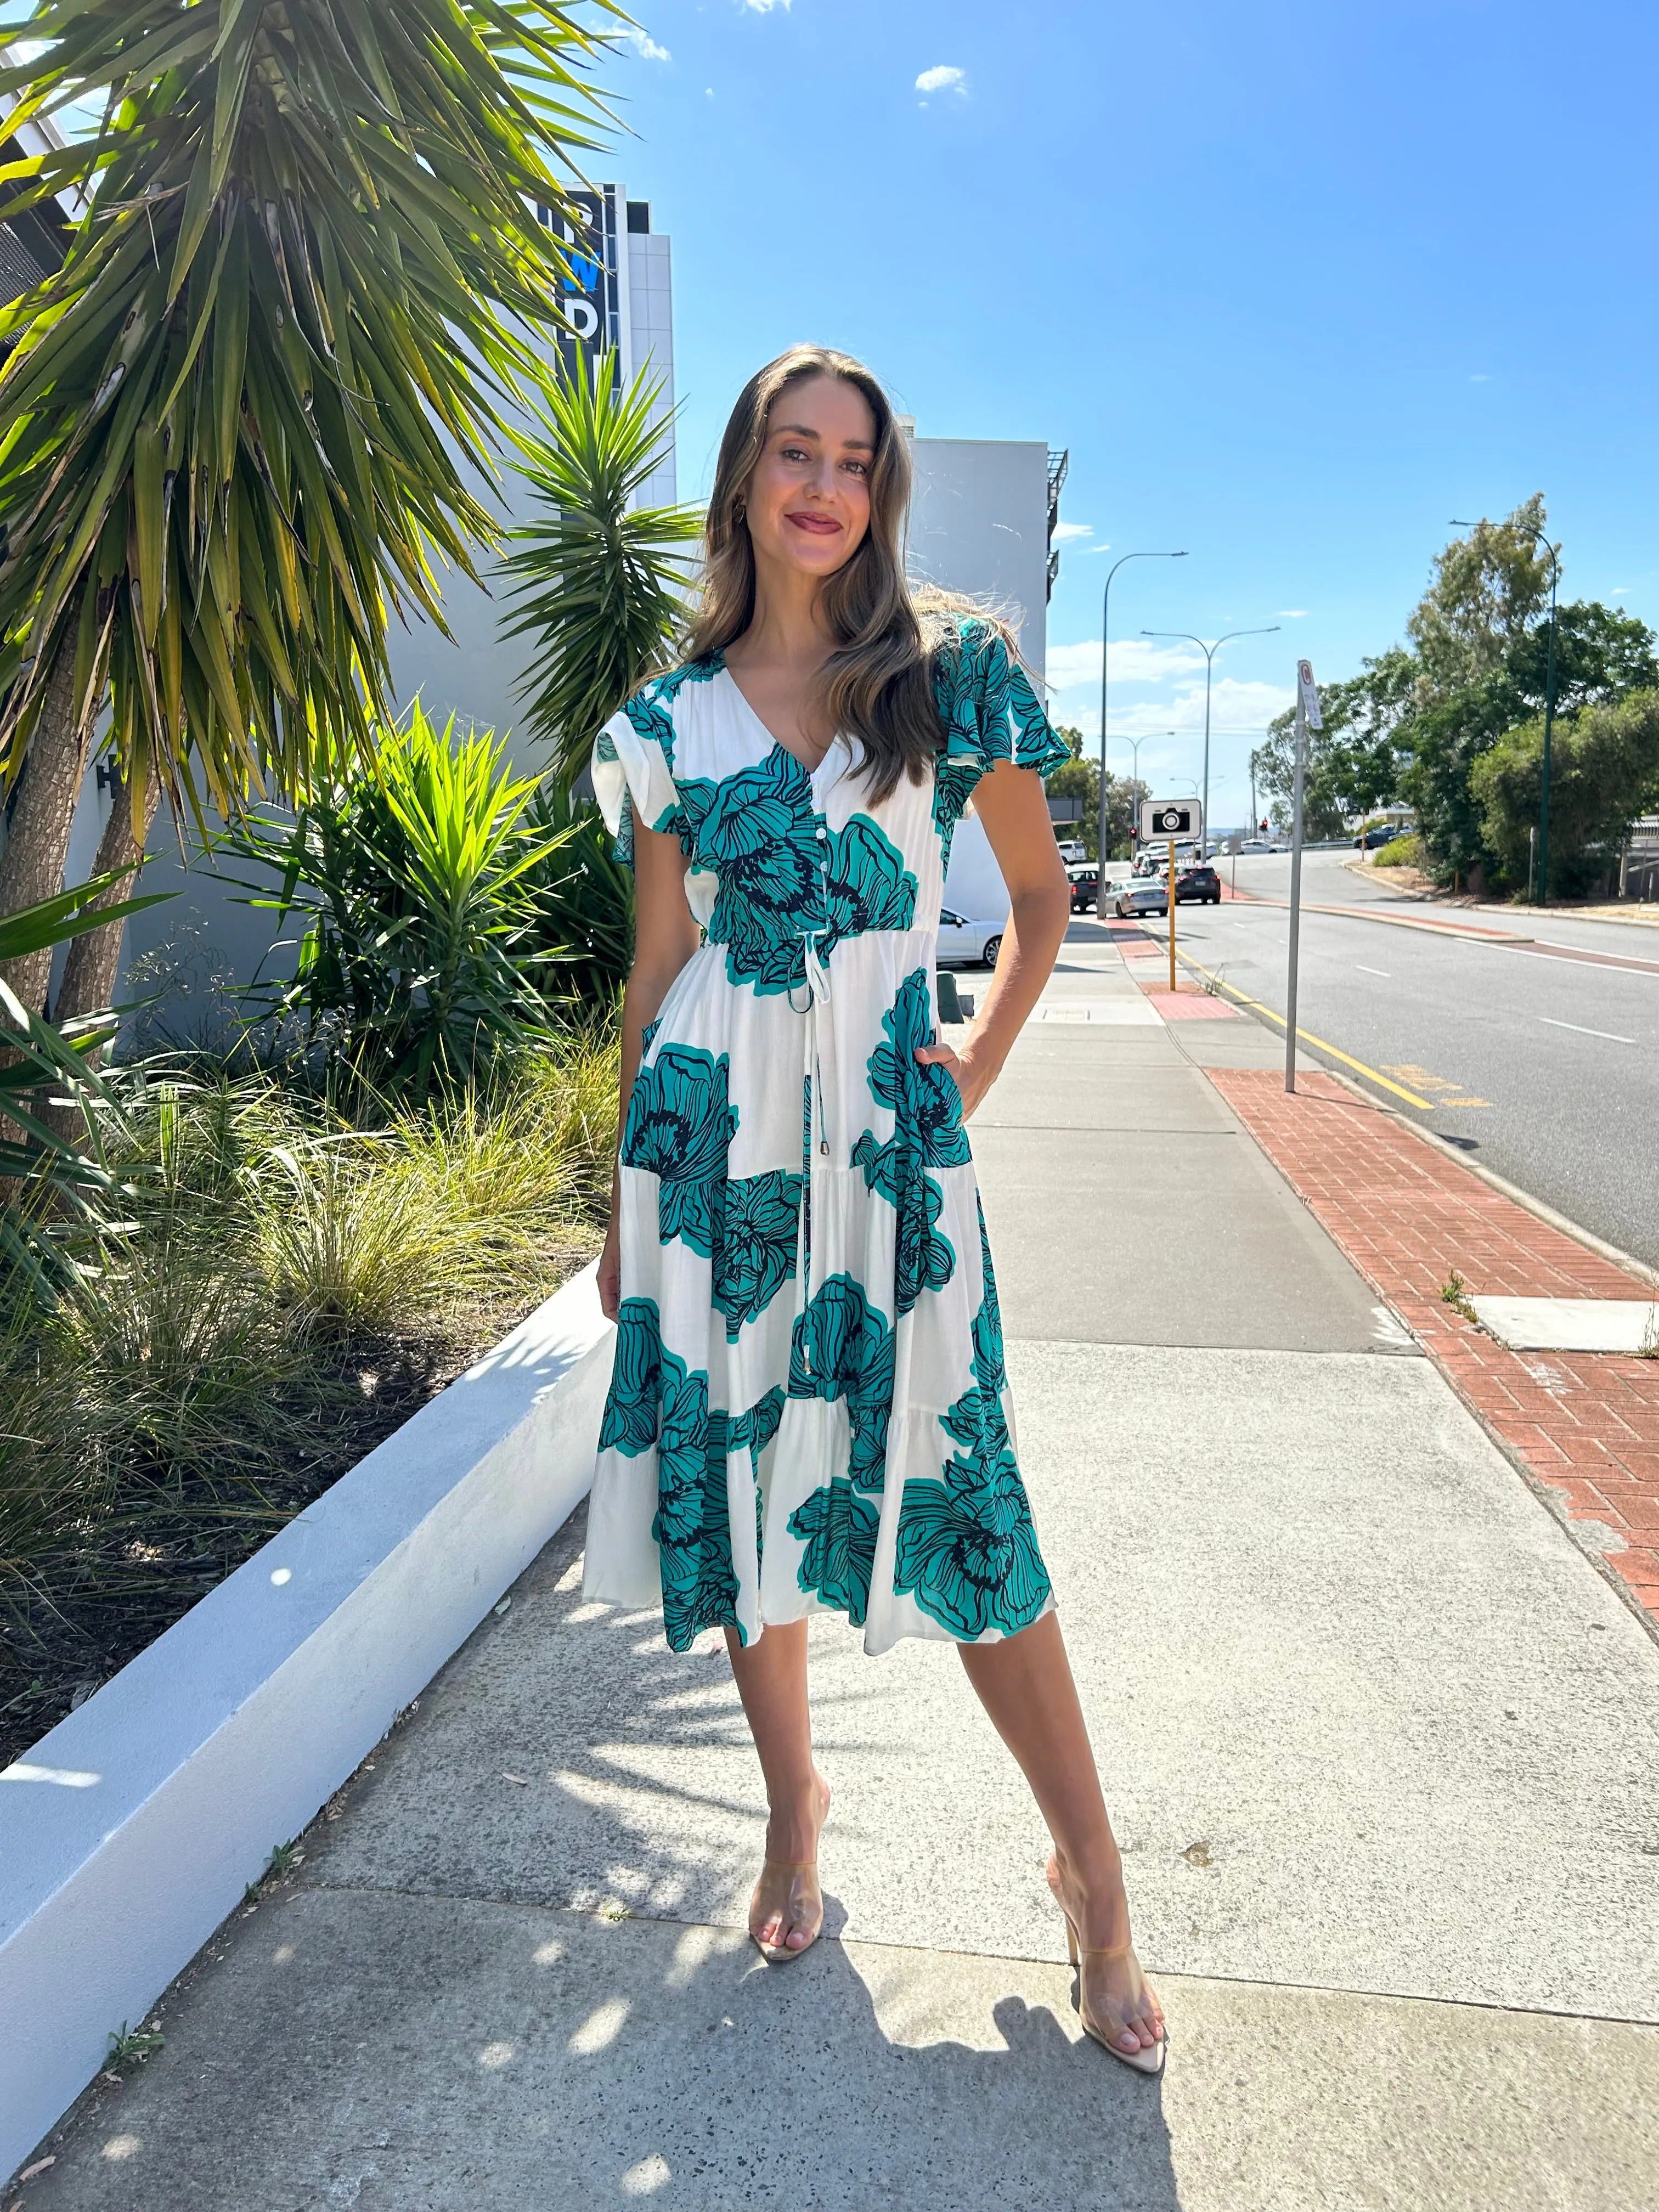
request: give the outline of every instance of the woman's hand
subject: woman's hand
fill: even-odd
[[[975,1057],[971,1038],[961,1054],[942,1042],[917,1048],[915,1056],[918,1063],[943,1065],[949,1072],[961,1095],[963,1118],[970,1117],[994,1083],[997,1071],[985,1060]]]
[[[614,1206],[599,1262],[597,1282],[602,1312],[606,1319],[614,1322],[617,1316],[620,1301],[620,1235],[618,1214]]]

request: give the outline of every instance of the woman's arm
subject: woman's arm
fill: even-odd
[[[618,1135],[624,1127],[641,1054],[641,1034],[656,1015],[672,983],[698,948],[702,933],[687,902],[684,884],[689,861],[675,836],[647,830],[635,811],[633,824],[636,908],[635,954],[623,999]],[[598,1284],[602,1310],[608,1319],[616,1319],[620,1297],[619,1159],[613,1170],[611,1216],[599,1262]]]
[[[983,776],[975,788],[973,800],[1010,895],[1010,919],[985,1000],[960,1054],[942,1043],[917,1049],[917,1060],[948,1065],[962,1092],[964,1115],[970,1115],[991,1086],[1048,980],[1071,918],[1069,889],[1048,811],[1044,787],[1037,773],[1003,761]]]

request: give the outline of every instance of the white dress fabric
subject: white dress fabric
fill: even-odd
[[[811,775],[763,727],[717,654],[651,682],[609,724],[594,748],[592,781],[620,852],[631,858],[633,818],[678,836],[689,858],[687,897],[707,936],[650,1024],[621,1145],[621,1311],[589,1516],[584,1595],[634,1608],[661,1607],[669,1644],[684,1650],[703,1628],[732,1625],[748,1644],[765,1626],[830,1607],[847,1613],[873,1655],[908,1635],[972,1642],[1017,1632],[1054,1603],[1017,1463],[994,1274],[957,1086],[946,1069],[914,1059],[935,1036],[936,936],[951,832],[980,775],[1001,760],[1047,775],[1066,754],[994,627],[969,620],[939,649],[933,668],[944,738],[933,775],[872,801],[850,743],[839,738]]]

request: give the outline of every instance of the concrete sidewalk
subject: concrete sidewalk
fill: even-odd
[[[578,1515],[310,1834],[297,1871],[225,1930],[164,2005],[167,2049],[125,2088],[95,2090],[22,2197],[25,2207],[467,2212],[655,2200],[685,2208],[1134,2206],[1140,2212],[1417,2207],[1609,2211],[1658,2196],[1659,2004],[1653,1955],[1659,1650],[1267,1163],[1203,1071],[1273,1065],[1283,1047],[1246,1020],[1162,1022],[1096,926],[1078,924],[1037,1022],[973,1127],[1006,1321],[1024,1464],[1127,1859],[1142,1956],[1161,1981],[1173,2042],[1162,2084],[1135,2079],[1079,2037],[1039,1820],[949,1650],[911,1645],[870,1662],[843,1625],[814,1626],[815,1710],[836,1802],[823,1845],[827,1939],[788,1971],[767,1970],[741,1934],[764,1820],[758,1773],[718,1639],[673,1656],[653,1619],[581,1604]]]

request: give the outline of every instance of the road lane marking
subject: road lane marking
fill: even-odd
[[[1634,1046],[1638,1040],[1626,1036],[1547,1017],[1538,1017],[1540,1021],[1549,1025],[1601,1039]]]
[[[1423,1111],[1433,1110],[1432,1103],[1298,1025],[1296,1036],[1340,1060],[1365,1078]],[[1287,1027],[1285,1017],[1213,973],[1177,947],[1178,957],[1243,1003],[1261,1012],[1281,1028]]]
[[[1387,980],[1392,979],[1389,971],[1384,971],[1368,966],[1364,963],[1356,963],[1359,972],[1362,972]]]

